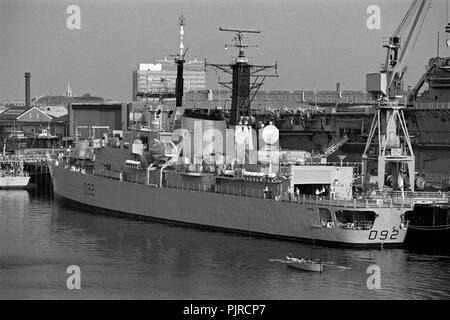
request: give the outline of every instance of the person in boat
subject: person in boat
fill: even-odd
[[[292,259],[293,257],[292,253],[290,252],[288,256],[288,258]]]

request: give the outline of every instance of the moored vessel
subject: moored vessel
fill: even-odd
[[[24,171],[23,166],[24,168],[23,161],[15,159],[10,159],[6,157],[0,157],[0,189],[19,189],[27,187],[30,179],[28,173]]]
[[[237,33],[235,46],[239,47],[239,55],[232,66],[215,65],[233,74],[232,108],[230,122],[219,116],[221,110],[186,110],[180,121],[181,127],[169,131],[153,130],[117,131],[79,143],[72,157],[60,157],[49,165],[56,197],[105,211],[180,224],[265,236],[353,246],[386,246],[403,244],[408,228],[405,213],[413,209],[415,202],[412,185],[414,180],[413,155],[403,145],[407,142],[410,147],[408,135],[400,136],[396,128],[403,127],[401,109],[381,106],[379,111],[387,114],[380,123],[389,129],[378,128],[378,137],[388,142],[379,152],[369,146],[363,168],[357,163],[333,165],[311,157],[310,153],[301,153],[299,161],[280,162],[279,130],[271,123],[254,124],[250,116],[250,69],[254,67],[258,70],[276,68],[275,66],[250,66],[243,50],[249,44],[243,37],[244,32],[256,33],[260,31],[239,29],[220,29]],[[396,188],[404,180],[410,184],[400,191],[383,189],[383,168],[374,184],[370,178],[376,168],[373,163],[376,159],[391,163],[388,168],[393,174]],[[176,62],[178,66],[176,108],[181,107],[182,87],[182,75],[184,56],[182,50]],[[358,181],[366,184],[363,188],[357,188]],[[406,165],[409,173],[402,175]],[[159,109],[158,116],[165,110]]]

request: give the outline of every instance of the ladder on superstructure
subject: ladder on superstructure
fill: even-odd
[[[342,137],[341,137],[336,140],[334,139],[324,148],[316,153],[312,153],[312,158],[318,159],[323,158],[325,158],[332,154],[342,147],[349,139],[350,138],[346,135]]]

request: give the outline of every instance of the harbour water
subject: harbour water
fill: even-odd
[[[0,190],[0,299],[446,299],[450,298],[450,256],[449,252],[417,251],[402,248],[394,249],[354,249],[330,247],[201,230],[150,222],[96,214],[63,205],[53,199],[51,193],[21,190]],[[325,266],[323,274],[290,270],[280,261],[290,252],[297,256],[321,258],[324,262],[333,262],[335,266]],[[81,271],[81,290],[68,290],[66,283],[69,274],[65,272],[69,265],[78,265]],[[377,265],[380,269],[380,289],[369,289],[367,267]]]

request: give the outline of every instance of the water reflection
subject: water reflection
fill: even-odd
[[[0,193],[1,207],[0,281],[5,284],[0,290],[0,297],[37,298],[90,298],[201,299],[412,299],[449,298],[450,274],[441,272],[450,266],[449,256],[418,253],[402,249],[368,250],[337,248],[214,232],[102,215],[82,211],[56,203],[51,198],[30,195],[25,191],[22,195],[11,193]],[[283,259],[289,251],[298,256],[315,257],[350,269],[328,266],[322,274],[298,272],[290,270],[282,263],[269,259]],[[79,265],[82,271],[82,290],[75,292],[67,290],[65,268],[72,264]],[[381,268],[381,290],[367,290],[367,267],[374,264]],[[14,218],[17,211],[21,219]]]

